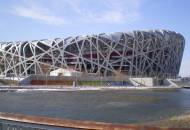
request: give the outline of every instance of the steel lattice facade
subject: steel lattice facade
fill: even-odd
[[[73,69],[86,74],[95,74],[99,76],[113,76],[118,74],[122,74],[127,76],[138,77],[164,77],[168,76],[170,77],[174,77],[178,75],[183,54],[184,47],[185,43],[184,37],[180,34],[172,31],[160,30],[154,30],[150,31],[135,31],[127,33],[122,33],[103,34],[84,36],[71,37],[63,39],[59,38],[52,40],[42,40],[19,42],[2,42],[0,45],[0,52],[1,74],[5,76],[11,76],[9,75],[20,76],[28,76],[32,74],[46,74],[53,70],[60,68]]]

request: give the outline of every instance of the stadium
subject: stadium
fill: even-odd
[[[123,32],[119,32],[108,34],[102,33],[102,34],[82,36],[70,37],[64,39],[58,38],[51,40],[39,40],[19,42],[0,42],[0,57],[1,75],[7,77],[27,77],[31,75],[50,75],[57,70],[64,71],[63,73],[69,73],[71,74],[66,76],[81,75],[99,77],[114,77],[120,75],[130,77],[145,77],[174,78],[178,75],[185,45],[185,40],[182,35],[173,31],[163,30],[152,30],[148,31],[134,31],[125,33]]]

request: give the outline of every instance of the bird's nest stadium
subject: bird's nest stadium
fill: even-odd
[[[82,73],[88,75],[102,76],[104,77],[111,76],[115,76],[119,74],[131,77],[175,77],[178,75],[183,54],[184,49],[185,41],[184,37],[180,34],[172,31],[162,30],[152,30],[148,31],[144,31],[120,32],[108,34],[102,33],[102,34],[82,36],[70,37],[64,39],[62,38],[58,38],[51,40],[40,40],[16,42],[0,42],[0,63],[1,75],[8,77],[13,75],[16,77],[26,77],[30,75],[49,75],[51,72],[61,68],[71,70]]]

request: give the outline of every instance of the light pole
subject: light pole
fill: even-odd
[[[47,71],[46,73],[46,89],[47,87]]]
[[[73,83],[73,87],[76,87],[77,85],[76,86],[77,82],[77,75],[76,71],[74,71],[75,75],[75,81]]]
[[[47,80],[48,72],[52,69],[47,66],[46,72],[45,75],[45,80],[46,78],[45,83],[46,81],[45,85],[46,83],[46,89],[47,87],[47,82],[48,84]]]

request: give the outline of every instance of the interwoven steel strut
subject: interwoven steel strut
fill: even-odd
[[[108,34],[104,34],[84,36],[70,37],[65,39],[57,38],[53,40],[42,40],[19,42],[2,42],[0,45],[0,53],[1,75],[8,76],[12,75],[17,76],[28,76],[32,74],[46,74],[53,70],[60,68],[72,69],[88,74],[92,73],[101,76],[113,76],[119,74],[135,77],[156,77],[164,77],[168,76],[170,77],[174,77],[178,75],[183,54],[184,47],[185,43],[184,37],[180,34],[172,31],[160,30],[154,30],[150,31],[135,31],[128,33],[121,33],[123,32]]]

